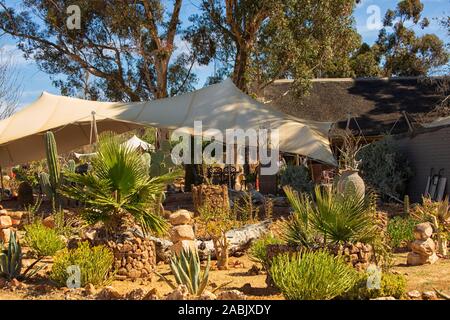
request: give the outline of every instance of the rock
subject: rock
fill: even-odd
[[[189,292],[186,286],[184,285],[179,285],[179,286],[166,296],[166,300],[189,300],[189,296],[190,296]]]
[[[191,218],[192,216],[190,212],[186,210],[182,209],[181,209],[170,215],[169,218],[170,223],[175,226],[180,225],[188,224],[191,222]]]
[[[125,297],[126,300],[143,300],[145,296],[146,298],[146,292],[141,288],[137,288],[139,289],[135,289],[127,293]]]
[[[14,227],[18,227],[20,225],[21,221],[22,220],[16,219],[11,219],[12,223],[13,228]]]
[[[96,294],[96,290],[94,285],[90,283],[88,283],[85,287],[85,292],[84,290],[85,295],[90,296],[92,296]]]
[[[228,291],[223,291],[218,294],[217,299],[220,300],[246,300],[246,296],[241,292],[237,290],[226,290]]]
[[[415,226],[414,231],[414,236],[416,240],[425,240],[431,237],[433,232],[433,229],[430,223],[428,222],[423,222],[425,223],[421,223]]]
[[[421,293],[417,290],[412,290],[407,293],[407,296],[411,299],[419,299],[421,297]]]
[[[180,254],[183,250],[187,251],[191,250],[192,251],[196,250],[196,244],[194,241],[188,240],[183,240],[176,243],[170,247],[171,252],[176,255]]]
[[[391,296],[386,296],[388,297],[381,297],[370,299],[371,300],[395,300],[397,299]]]
[[[10,228],[12,225],[12,218],[6,215],[4,216],[0,216],[0,229]]]
[[[92,242],[96,239],[97,234],[97,230],[93,229],[94,230],[89,230],[84,233],[84,238]]]
[[[5,214],[11,217],[11,219],[21,220],[23,216],[23,212],[19,211],[12,211],[10,212],[6,212]],[[0,210],[0,215],[2,215],[1,212]],[[4,211],[6,211],[5,209]]]
[[[156,288],[151,289],[145,296],[144,296],[142,300],[159,300],[159,296]]]
[[[435,252],[430,256],[425,255],[421,255],[417,253],[413,252],[409,252],[407,256],[407,264],[411,266],[415,266],[427,264],[433,264],[439,259]]]
[[[435,291],[425,291],[424,293],[423,291],[422,298],[425,300],[437,300],[437,295]]]
[[[97,296],[97,299],[102,300],[118,300],[123,298],[123,297],[114,287],[110,286],[107,286],[101,290]]]
[[[425,240],[415,240],[411,245],[411,250],[416,253],[422,255],[427,256],[431,256],[436,251],[436,247],[434,242],[433,239],[429,238]]]
[[[198,300],[216,300],[217,298],[217,296],[211,292],[206,290],[198,297]]]
[[[184,240],[193,240],[195,239],[195,235],[192,226],[188,225],[177,225],[179,226],[174,226],[171,230],[171,241],[175,243]]]
[[[8,211],[5,209],[0,209],[0,216],[8,215]]]
[[[48,228],[53,229],[54,229],[56,225],[55,222],[55,221],[53,216],[50,216],[46,217],[46,218],[42,220],[42,224]]]
[[[15,279],[10,280],[9,285],[11,286],[9,287],[17,288],[21,287],[22,283],[18,280],[14,278]]]
[[[0,240],[5,244],[9,243],[11,234],[11,229],[2,229],[0,232]]]

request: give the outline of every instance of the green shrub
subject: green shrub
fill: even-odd
[[[274,257],[270,270],[270,274],[275,284],[281,291],[286,299],[293,300],[325,300],[332,299],[341,295],[353,287],[358,279],[358,275],[356,271],[339,257],[335,257],[325,251],[320,251],[312,252],[304,251],[297,254],[282,254]]]
[[[374,298],[391,296],[397,299],[399,299],[403,297],[406,291],[406,280],[403,275],[398,275],[390,273],[383,273],[381,278],[381,282],[380,289],[371,289],[367,288],[367,273],[361,273],[359,279],[351,290],[350,290],[341,297],[342,299],[353,300],[363,300],[374,299]]]
[[[299,192],[311,192],[313,189],[314,184],[313,184],[309,170],[304,166],[298,166],[288,165],[280,171],[280,182],[281,186],[291,186],[295,190]]]
[[[25,240],[31,250],[37,257],[54,256],[57,252],[65,247],[65,243],[64,242],[55,230],[49,228],[43,225],[41,221],[37,221],[32,224],[25,227],[26,234],[25,236]]]
[[[405,192],[407,180],[414,174],[404,155],[396,150],[395,144],[392,142],[392,138],[388,136],[381,140],[370,144],[361,149],[358,153],[358,160],[361,160],[360,169],[363,180],[386,200],[391,200],[391,196],[402,198]]]
[[[249,255],[251,260],[255,262],[260,263],[265,269],[268,265],[267,252],[267,246],[270,245],[281,244],[284,242],[280,239],[275,237],[269,232],[268,234],[264,235],[260,238],[254,241],[253,242],[249,250]]]
[[[110,272],[114,259],[112,252],[103,246],[90,247],[88,242],[82,242],[78,248],[70,250],[66,249],[62,250],[55,256],[50,278],[61,285],[65,286],[68,278],[67,267],[74,265],[79,267],[81,272],[81,286],[84,286],[89,283],[96,285],[104,284],[106,282],[110,279]]]
[[[407,243],[414,240],[413,230],[418,221],[411,218],[404,218],[397,216],[389,220],[387,228],[391,248],[398,248],[403,246]]]

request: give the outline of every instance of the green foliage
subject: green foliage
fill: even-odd
[[[367,284],[368,273],[362,273],[359,275],[359,279],[351,289],[347,292],[343,294],[340,298],[347,300],[363,300],[374,299],[380,297],[386,297],[391,296],[397,299],[401,299],[405,295],[406,291],[406,280],[404,276],[390,273],[382,273],[381,280],[380,289],[368,289]]]
[[[385,199],[389,200],[393,196],[401,199],[405,193],[407,180],[412,176],[412,171],[407,160],[404,155],[397,151],[391,137],[388,136],[379,141],[371,143],[360,150],[358,157],[361,161],[360,170],[364,181]]]
[[[73,174],[67,173],[67,180],[71,183],[62,187],[63,194],[68,197],[79,201],[85,205],[83,216],[89,224],[101,221],[111,229],[118,228],[126,214],[130,214],[141,227],[147,232],[164,233],[167,229],[167,222],[155,212],[159,206],[159,199],[166,189],[166,184],[178,176],[180,172],[174,172],[162,176],[150,177],[140,154],[120,143],[117,137],[110,133],[105,133],[100,138],[97,155],[92,161],[92,169],[84,175]]]
[[[69,159],[65,167],[65,170],[70,172],[74,173],[76,169],[76,165],[75,160],[71,159]]]
[[[370,196],[361,197],[355,195],[355,190],[350,190],[344,194],[340,194],[334,190],[321,190],[320,187],[316,187],[314,192],[315,202],[311,201],[308,196],[303,195],[299,195],[286,188],[285,191],[294,210],[294,214],[291,221],[286,226],[285,234],[286,242],[305,246],[309,246],[312,242],[312,235],[319,234],[323,236],[325,244],[330,243],[338,243],[371,242],[377,235],[377,230],[370,204]]]
[[[413,230],[416,224],[417,224],[417,220],[409,217],[405,218],[398,216],[388,220],[387,231],[391,248],[399,248],[406,245],[409,242],[414,240]]]
[[[397,2],[397,7],[393,10],[387,10],[384,20],[384,27],[380,31],[376,45],[378,49],[381,59],[384,63],[383,67],[385,76],[425,76],[434,68],[445,65],[449,58],[443,42],[434,34],[425,33],[421,36],[417,36],[413,28],[418,27],[424,29],[429,26],[429,20],[426,18],[422,18],[423,4],[420,0],[403,0]]]
[[[88,242],[84,242],[79,244],[78,248],[70,250],[64,249],[57,253],[55,257],[50,276],[52,280],[65,287],[68,277],[67,268],[74,265],[79,267],[81,272],[81,286],[84,286],[89,283],[96,285],[101,285],[107,283],[110,279],[111,274],[110,273],[114,259],[112,252],[104,246],[96,246],[91,248]]]
[[[281,186],[291,186],[295,190],[299,192],[311,192],[314,185],[311,179],[310,171],[304,165],[298,166],[288,165],[282,169],[280,173],[280,180]]]
[[[22,262],[22,255],[21,246],[17,238],[16,232],[11,232],[10,240],[9,244],[7,248],[4,247],[3,243],[1,243],[0,264],[0,276],[5,278],[9,280],[19,277],[21,272]]]
[[[65,243],[54,229],[51,229],[43,225],[41,221],[37,221],[32,224],[25,227],[26,234],[25,236],[25,240],[27,244],[30,248],[33,254],[38,257],[53,256],[60,250],[65,247]]]
[[[339,257],[335,257],[325,251],[320,251],[312,252],[304,251],[297,254],[281,254],[274,257],[271,264],[270,273],[275,284],[281,291],[286,299],[293,300],[325,300],[332,299],[341,295],[353,287],[358,278],[357,272]]]
[[[200,260],[197,251],[185,250],[183,249],[180,254],[171,258],[170,263],[171,272],[175,278],[177,284],[179,285],[184,284],[188,289],[190,294],[198,296],[202,294],[208,283],[210,264],[210,259],[209,255],[205,270],[202,273],[201,269]],[[171,285],[170,281],[167,282]]]
[[[313,242],[314,230],[310,220],[312,217],[311,210],[312,212],[312,203],[308,195],[304,194],[300,194],[287,185],[283,189],[294,211],[289,221],[283,225],[283,229],[282,238],[289,244],[299,246],[310,247]]]
[[[274,237],[271,233],[267,233],[269,234],[264,235],[260,238],[252,242],[251,246],[248,252],[249,256],[252,261],[260,263],[264,268],[268,268],[269,262],[267,256],[267,246],[272,245],[280,244],[285,243],[281,239]]]

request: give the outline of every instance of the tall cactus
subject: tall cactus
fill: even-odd
[[[55,138],[53,133],[49,130],[45,135],[45,145],[46,149],[47,163],[49,175],[49,179],[51,190],[51,197],[54,210],[57,199],[57,192],[60,181],[60,168],[58,160],[58,156]]]
[[[74,160],[73,159],[69,159],[67,163],[66,170],[71,173],[75,173],[76,168],[76,164]]]

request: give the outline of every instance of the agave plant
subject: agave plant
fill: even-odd
[[[21,272],[22,262],[22,253],[20,244],[17,239],[15,232],[11,232],[10,240],[8,248],[3,247],[2,243],[2,250],[0,254],[0,276],[7,278],[9,280],[19,277]]]
[[[177,285],[184,285],[187,287],[190,294],[198,296],[202,294],[208,283],[210,264],[210,257],[209,255],[205,270],[201,273],[200,259],[196,250],[189,250],[183,249],[179,254],[171,258],[170,265],[171,271],[176,280]],[[160,275],[174,290],[175,286],[167,279],[164,276]]]
[[[159,204],[158,202],[165,189],[166,184],[178,176],[179,172],[174,172],[156,177],[149,177],[148,166],[143,160],[139,153],[127,146],[122,144],[118,138],[111,133],[105,133],[100,138],[96,157],[92,161],[92,169],[83,175],[66,172],[68,184],[62,187],[62,193],[66,196],[84,203],[85,207],[83,214],[85,219],[92,224],[101,221],[111,230],[117,230],[127,215],[131,215],[146,233],[150,231],[160,234],[166,231],[167,227],[166,221],[156,213]]]

